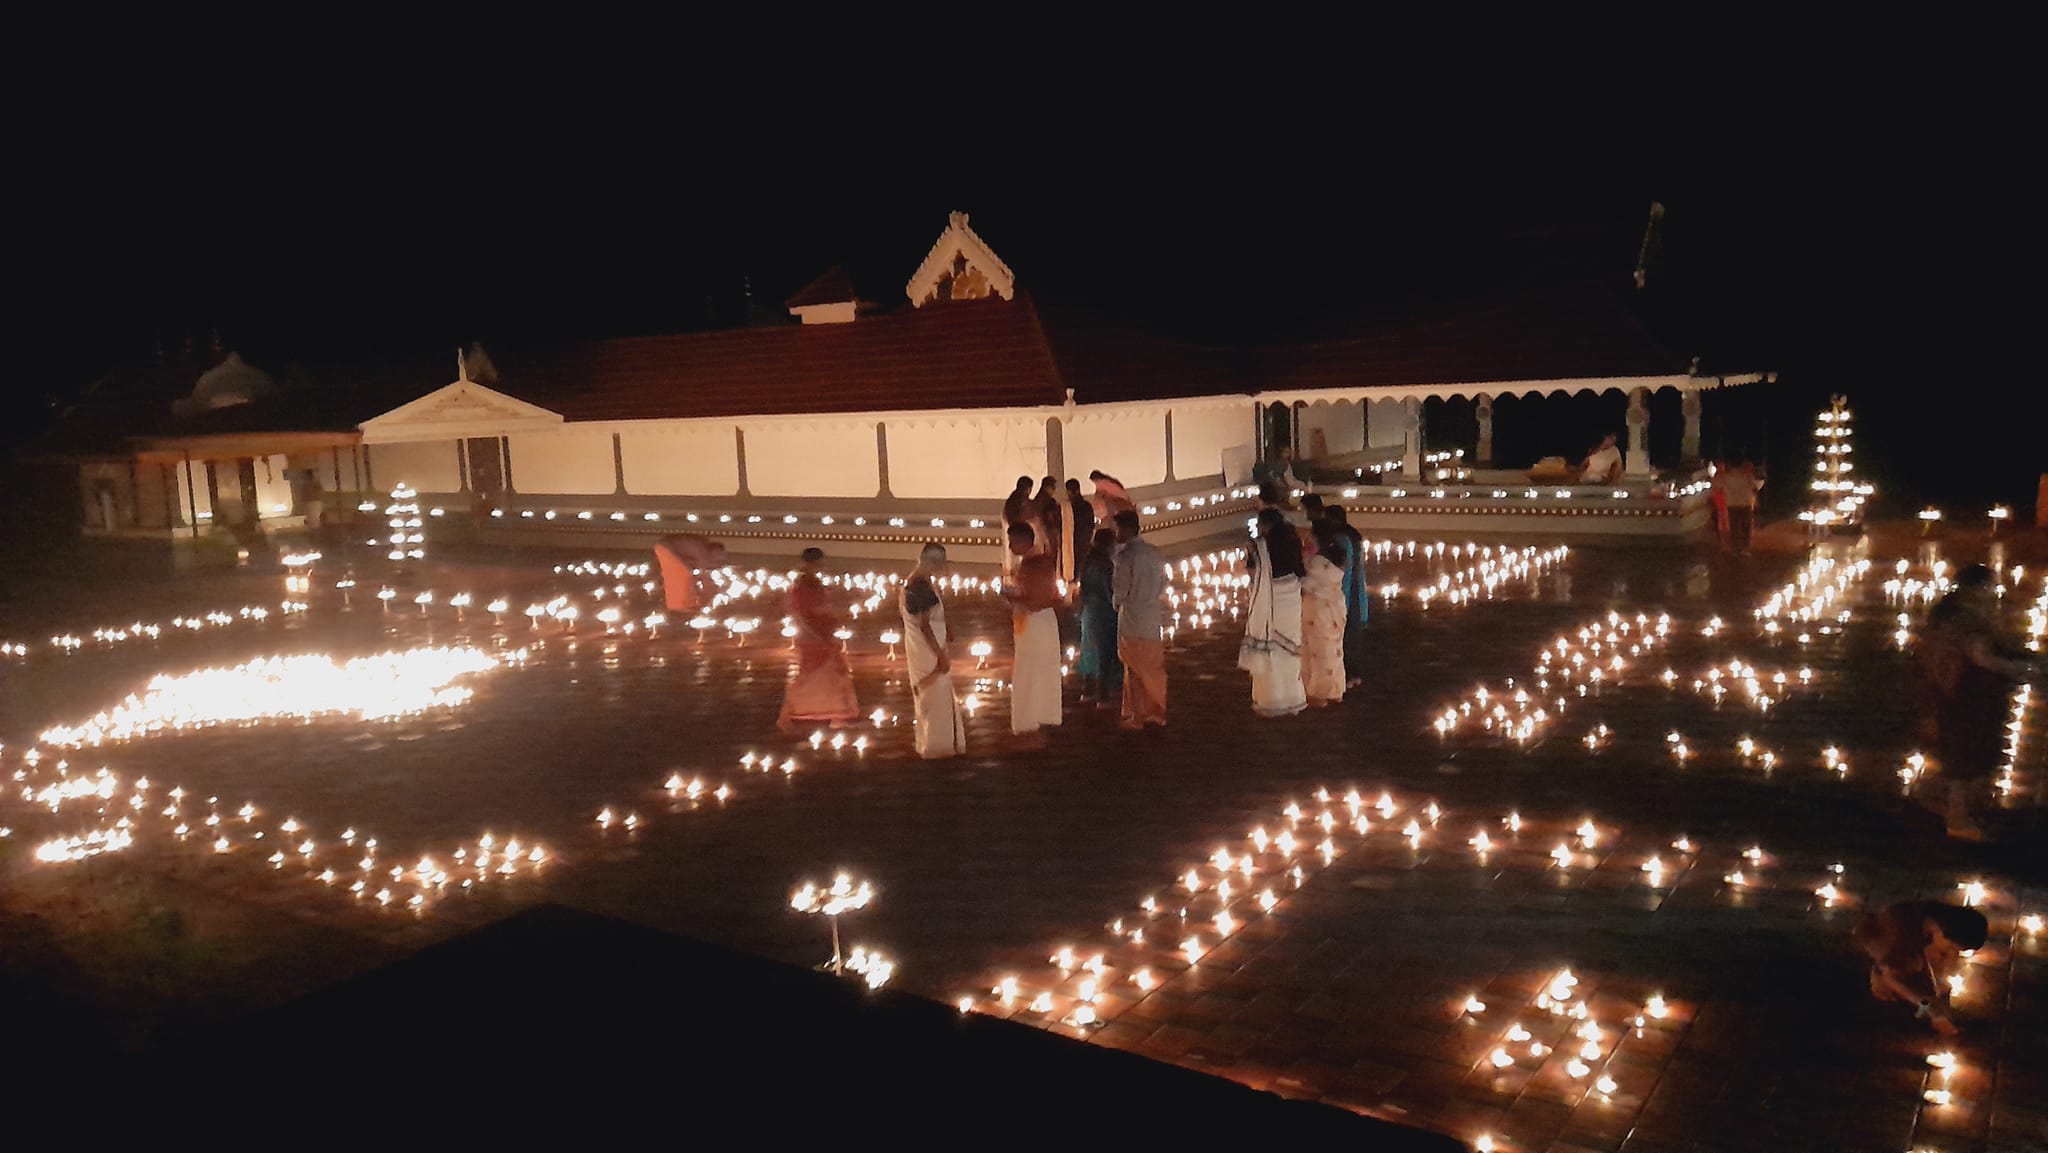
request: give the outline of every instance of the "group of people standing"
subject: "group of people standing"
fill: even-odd
[[[937,759],[965,752],[965,726],[951,674],[950,636],[939,584],[949,567],[945,548],[934,543],[923,546],[917,564],[898,592],[898,607],[904,623],[903,643],[914,708],[914,743],[919,756]],[[795,631],[796,667],[787,685],[777,727],[789,735],[817,723],[844,728],[861,716],[838,619],[828,606],[826,588],[817,571],[825,556],[818,548],[808,548],[801,555],[801,565],[788,593],[789,619]]]
[[[1080,610],[1080,637],[1075,666],[1082,683],[1081,702],[1106,708],[1117,687],[1122,688],[1121,727],[1134,731],[1166,724],[1167,684],[1163,651],[1165,563],[1158,551],[1142,538],[1139,514],[1127,506],[1111,507],[1105,524],[1094,530],[1073,582],[1060,576],[1061,565],[1074,563],[1027,521],[1012,521],[1006,529],[1010,573],[1002,590],[1012,607],[1016,638],[1011,678],[1013,738],[1020,747],[1042,747],[1046,730],[1063,722],[1058,610],[1078,602]]]
[[[1078,482],[1044,479],[1035,493],[1023,477],[1004,505],[1003,595],[1012,615],[1011,728],[1016,748],[1039,748],[1064,718],[1060,612],[1078,608],[1079,640],[1075,663],[1082,705],[1119,711],[1120,728],[1137,731],[1167,724],[1168,681],[1164,657],[1166,564],[1158,550],[1143,538],[1139,514],[1119,481],[1097,472],[1092,494],[1082,495]],[[1254,712],[1263,717],[1285,716],[1340,701],[1364,676],[1363,636],[1369,610],[1364,541],[1343,510],[1309,494],[1297,510],[1271,484],[1263,485],[1249,562],[1253,585],[1238,665],[1251,674]],[[914,710],[916,752],[924,758],[948,758],[965,752],[965,726],[953,677],[942,583],[950,564],[945,547],[931,542],[902,586],[898,596]],[[824,553],[808,548],[788,597],[798,659],[777,723],[787,733],[813,724],[848,725],[860,716],[844,646],[817,570]]]
[[[1732,462],[1716,462],[1710,484],[1709,498],[1715,513],[1716,535],[1724,547],[1740,556],[1749,556],[1759,493],[1764,484],[1764,479],[1753,463],[1746,458],[1738,457]]]
[[[1033,551],[1054,557],[1056,579],[1072,582],[1077,578],[1080,564],[1091,549],[1099,528],[1106,532],[1117,513],[1137,510],[1121,482],[1098,470],[1090,473],[1093,492],[1083,495],[1079,481],[1069,477],[1062,486],[1052,475],[1042,478],[1034,494],[1031,477],[1020,476],[1001,510],[1006,542],[1010,529],[1019,525],[1029,528],[1033,538]],[[1015,571],[1017,554],[1006,549],[1003,568],[1006,578]]]
[[[1304,497],[1297,519],[1274,484],[1263,485],[1249,558],[1252,586],[1238,665],[1251,674],[1252,706],[1258,716],[1270,718],[1294,715],[1309,707],[1327,707],[1364,681],[1364,632],[1369,613],[1362,535],[1348,524],[1348,513],[1340,506],[1326,506],[1314,493]]]
[[[1075,480],[1059,487],[1049,476],[1035,495],[1024,477],[1005,504],[1005,547],[1001,593],[1012,609],[1011,729],[1018,748],[1043,747],[1047,730],[1064,721],[1060,610],[1080,605],[1079,661],[1084,703],[1105,703],[1121,687],[1122,727],[1133,730],[1165,725],[1167,692],[1163,647],[1165,562],[1142,536],[1139,515],[1119,481],[1096,472],[1093,494],[1083,497]],[[946,607],[939,588],[951,564],[944,545],[927,543],[897,595],[915,720],[914,747],[919,756],[935,760],[965,753],[965,724],[953,677]],[[826,589],[817,572],[823,552],[807,548],[787,602],[798,656],[777,724],[785,733],[816,724],[844,726],[860,716],[838,620],[826,605]]]

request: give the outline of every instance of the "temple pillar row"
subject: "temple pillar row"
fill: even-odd
[[[1418,481],[1421,476],[1421,461],[1420,444],[1422,432],[1422,401],[1415,396],[1402,399],[1402,415],[1404,442],[1402,470],[1404,476]]]

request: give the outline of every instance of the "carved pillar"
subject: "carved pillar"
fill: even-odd
[[[1478,466],[1490,468],[1493,458],[1493,399],[1490,394],[1481,393],[1475,398],[1475,409],[1478,425],[1478,435],[1476,453]]]
[[[1648,389],[1639,387],[1630,391],[1626,420],[1628,435],[1628,447],[1624,475],[1631,478],[1647,478],[1651,473],[1647,444],[1647,432],[1649,420]]]
[[[196,501],[196,485],[192,472],[192,462],[189,450],[184,455],[184,465],[183,470],[186,489],[187,506],[192,512],[190,527],[192,537],[196,539],[198,535],[198,521]]]
[[[176,492],[176,478],[174,469],[169,464],[159,464],[159,472],[161,489],[164,499],[164,508],[167,528],[172,529],[182,527],[184,523],[178,504]]]
[[[466,493],[470,491],[469,479],[470,473],[468,456],[467,441],[463,438],[456,438],[458,482],[457,493]]]
[[[738,482],[738,497],[749,497],[746,454],[743,428],[735,426],[736,465]]]
[[[511,455],[509,449],[509,436],[501,436],[498,440],[504,492],[508,496],[516,493]]]
[[[623,497],[627,495],[626,485],[624,480],[622,438],[620,434],[614,433],[612,439],[612,450],[614,459],[615,481],[615,496]]]
[[[1164,479],[1166,483],[1175,481],[1174,460],[1173,410],[1169,409],[1165,412],[1164,425],[1165,471]]]
[[[1682,440],[1681,458],[1684,463],[1690,464],[1697,461],[1700,453],[1702,398],[1698,391],[1688,390],[1682,394],[1682,411],[1684,420]]]
[[[889,475],[888,441],[886,431],[886,422],[878,422],[875,427],[877,442],[877,455],[879,484],[878,499],[887,499],[891,497]]]
[[[1047,419],[1046,430],[1046,475],[1061,478],[1065,477],[1063,442],[1063,427],[1060,418],[1053,417]]]
[[[1402,469],[1404,477],[1414,481],[1421,478],[1421,455],[1420,450],[1423,427],[1421,399],[1407,396],[1402,402],[1404,444]]]

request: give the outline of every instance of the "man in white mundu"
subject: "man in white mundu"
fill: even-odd
[[[936,585],[947,567],[947,553],[942,545],[932,543],[924,545],[917,565],[899,593],[899,605],[904,623],[906,660],[913,696],[915,729],[914,746],[919,756],[928,759],[948,758],[965,753],[965,732],[950,670],[945,610]]]
[[[1008,548],[1015,561],[1015,570],[1001,593],[1012,605],[1015,640],[1012,676],[1012,730],[1020,746],[1034,748],[1045,745],[1043,728],[1062,724],[1062,695],[1059,638],[1055,606],[1061,602],[1056,560],[1050,555],[1036,552],[1036,539],[1030,524],[1015,524],[1008,531]]]

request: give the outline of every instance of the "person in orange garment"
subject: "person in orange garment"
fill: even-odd
[[[861,716],[844,644],[834,633],[841,625],[827,604],[828,593],[817,572],[825,553],[814,547],[803,550],[801,569],[789,592],[788,605],[792,622],[796,629],[797,667],[788,684],[777,724],[781,731],[793,734],[801,725],[823,723],[842,728]]]
[[[662,572],[665,607],[670,613],[693,614],[703,611],[715,595],[710,574],[728,565],[726,549],[720,542],[693,535],[677,535],[663,538],[656,543],[654,550]]]

